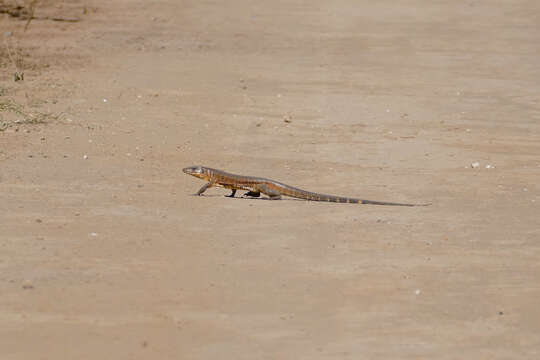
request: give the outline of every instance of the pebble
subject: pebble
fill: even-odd
[[[472,164],[471,162],[471,167],[474,168],[478,168],[480,165],[480,163],[478,162],[473,162]]]
[[[415,295],[418,295],[422,292],[418,289],[415,290]]]
[[[88,159],[88,155],[86,154],[84,154],[83,157],[84,160],[87,160]]]
[[[492,169],[495,167],[493,165],[489,164],[487,166],[486,164],[486,169]]]

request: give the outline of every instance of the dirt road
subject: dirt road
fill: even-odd
[[[8,61],[2,75],[3,96],[29,108],[58,115],[44,125],[13,124],[0,132],[0,359],[532,359],[540,357],[540,27],[540,5],[535,1],[318,1],[90,1],[48,2],[41,11],[81,18],[79,22],[34,20],[23,34],[24,21],[3,17],[0,30],[5,39],[19,38],[27,54],[25,80],[14,83]],[[413,208],[225,198],[226,190],[210,189],[203,198],[191,196],[203,183],[180,172],[182,168],[197,163],[241,174],[263,176],[312,191],[392,202],[433,202],[431,207]]]

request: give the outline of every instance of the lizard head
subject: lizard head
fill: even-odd
[[[200,178],[202,178],[204,179],[206,174],[205,173],[204,168],[201,166],[191,166],[183,169],[183,172],[190,175]]]

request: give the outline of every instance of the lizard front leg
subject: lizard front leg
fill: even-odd
[[[197,193],[195,195],[199,196],[203,193],[209,188],[215,185],[214,184],[213,182],[208,182],[208,183],[201,187]]]
[[[225,197],[229,197],[234,198],[236,193],[237,189],[231,189],[232,191],[233,192],[229,195],[225,195]]]

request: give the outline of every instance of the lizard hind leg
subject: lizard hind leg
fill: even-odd
[[[260,186],[260,191],[268,196],[270,200],[280,200],[281,198],[281,194],[279,191],[272,189],[268,186],[265,184],[264,184]]]
[[[233,192],[229,195],[225,195],[225,197],[229,197],[234,198],[236,193],[237,189],[231,189],[232,191]]]

